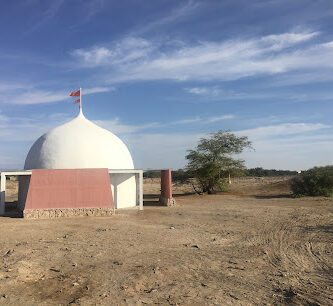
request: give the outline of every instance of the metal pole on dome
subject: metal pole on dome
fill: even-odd
[[[82,88],[80,88],[80,112],[82,115]]]

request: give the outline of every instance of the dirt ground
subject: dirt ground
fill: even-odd
[[[115,217],[94,217],[47,220],[27,220],[13,217],[13,211],[9,209],[9,217],[0,218],[0,305],[135,305],[150,304],[173,305],[282,305],[290,303],[296,305],[333,305],[333,201],[329,198],[291,198],[287,178],[278,179],[270,178],[259,178],[234,180],[230,192],[216,195],[202,195],[186,194],[192,191],[189,186],[174,186],[177,206],[171,208],[158,206],[156,196],[159,192],[159,182],[155,179],[146,179],[144,184],[145,196],[145,211],[131,210],[118,210]],[[9,182],[8,201],[14,201],[16,196],[16,182]]]

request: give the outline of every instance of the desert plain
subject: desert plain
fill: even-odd
[[[158,179],[145,179],[144,186],[145,200],[143,212],[136,209],[120,210],[113,217],[86,217],[28,220],[17,217],[14,206],[17,195],[17,182],[11,181],[7,183],[7,217],[0,217],[0,305],[149,305],[153,304],[170,305],[333,305],[333,202],[331,198],[319,197],[292,198],[288,178],[244,178],[233,181],[229,192],[212,195],[197,195],[192,193],[191,187],[186,185],[174,185],[174,192],[177,205],[173,207],[159,207],[158,198],[160,188]]]

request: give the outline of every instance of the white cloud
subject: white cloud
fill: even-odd
[[[92,88],[82,89],[82,95],[87,95],[89,94],[100,93],[113,91],[116,89],[113,87],[94,87]]]
[[[283,123],[281,124],[277,125],[263,126],[239,131],[235,132],[240,135],[245,135],[253,139],[260,139],[270,137],[279,136],[283,136],[302,133],[315,131],[323,129],[330,128],[331,126],[320,123]]]
[[[199,95],[212,96],[216,96],[220,94],[222,90],[216,87],[193,87],[191,88],[184,88],[185,91],[192,94]]]
[[[51,2],[48,3],[50,4],[45,11],[39,14],[38,17],[40,18],[35,18],[36,23],[29,29],[28,28],[27,33],[33,32],[34,31],[39,28],[44,24],[48,22],[48,21],[52,19],[56,16],[65,0],[55,0]]]
[[[170,14],[168,14],[163,17],[159,17],[156,21],[150,22],[145,21],[144,25],[140,27],[136,25],[136,28],[130,34],[142,35],[150,32],[151,31],[156,31],[157,28],[160,29],[165,26],[172,25],[176,24],[177,22],[181,22],[189,16],[198,11],[201,6],[201,3],[197,1],[189,1],[184,4],[183,3],[179,6],[172,10]]]
[[[149,56],[153,52],[154,48],[153,44],[149,41],[141,38],[131,37],[126,37],[121,40],[113,44],[111,48],[100,46],[95,46],[92,48],[87,50],[83,49],[78,49],[71,51],[71,55],[78,59],[81,64],[85,67],[92,67],[109,65],[119,65],[136,62],[135,61]]]
[[[165,168],[170,168],[176,169],[184,167],[186,151],[194,147],[199,139],[205,135],[201,133],[189,134],[154,133],[148,133],[127,137],[127,143],[130,144],[129,148],[134,157],[135,167],[147,169],[148,168],[158,169]]]
[[[240,156],[245,159],[248,167],[257,167],[281,169],[288,169],[292,170],[307,169],[316,166],[324,166],[329,164],[333,164],[332,152],[333,148],[333,137],[324,134],[317,138],[292,135],[286,139],[280,138],[274,140],[269,138],[254,141],[253,145],[256,151],[251,152],[245,152]],[[321,141],[320,138],[324,138]]]
[[[192,118],[184,119],[180,120],[171,122],[168,124],[177,125],[184,124],[188,124],[202,121],[203,120],[199,117],[194,117],[196,118]]]
[[[223,120],[232,119],[236,117],[233,115],[223,115],[221,116],[213,117],[208,119],[207,121],[210,122],[215,122]]]
[[[120,122],[119,118],[114,118],[116,119],[108,120],[94,120],[94,123],[106,129],[111,131],[116,134],[125,134],[138,132],[138,131],[160,126],[160,124],[158,123],[154,123],[154,122],[141,125],[127,125]]]
[[[308,33],[288,33],[277,35],[269,35],[262,38],[261,42],[268,45],[269,50],[276,51],[284,49],[305,41],[307,41],[311,39],[319,34],[319,32],[312,32]]]
[[[49,103],[58,102],[70,99],[69,95],[70,91],[64,92],[66,91],[54,91],[42,90],[31,88],[26,89],[21,93],[14,92],[11,87],[7,85],[7,91],[3,90],[0,94],[0,102],[14,104],[20,104],[24,105],[33,104]],[[94,87],[92,88],[87,88],[82,90],[82,95],[106,92],[114,90],[114,87]]]
[[[2,81],[0,81],[0,93],[5,92],[11,91],[20,90],[24,89],[25,90],[33,88],[34,87],[28,84],[16,83],[10,83]]]
[[[0,113],[0,128],[6,127],[9,120],[9,118],[1,113],[1,110]]]
[[[333,64],[330,60],[333,49],[333,42],[322,43],[314,45],[304,44],[316,36],[319,32],[303,32],[301,33],[286,33],[278,35],[270,35],[262,37],[244,40],[233,40],[218,42],[201,41],[195,44],[188,44],[184,42],[176,47],[170,48],[172,41],[151,41],[135,37],[126,38],[114,43],[111,47],[101,46],[86,50],[80,49],[72,51],[72,56],[80,63],[81,67],[97,67],[101,66],[110,68],[106,73],[109,82],[117,82],[133,80],[157,80],[162,79],[185,80],[233,80],[253,75],[274,74],[301,69],[333,68]],[[195,87],[187,91],[197,94],[207,93],[208,89],[204,87]]]

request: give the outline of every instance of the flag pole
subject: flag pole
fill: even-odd
[[[81,95],[82,91],[82,88],[80,88],[80,113],[82,113],[82,93]]]

